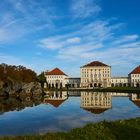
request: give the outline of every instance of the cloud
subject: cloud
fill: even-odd
[[[42,39],[38,42],[38,46],[40,46],[40,47],[49,49],[54,50],[62,48],[67,46],[71,46],[71,45],[80,43],[81,39],[80,37],[74,37],[73,34],[69,34],[65,35],[62,35],[51,37],[46,38]]]
[[[74,18],[86,18],[94,15],[100,12],[101,11],[101,7],[98,5],[97,4],[95,0],[72,0],[72,4],[70,8],[71,11],[74,16]]]
[[[0,43],[4,43],[2,44],[14,42],[16,40],[20,39],[24,37],[25,38],[34,33],[36,33],[41,30],[46,29],[47,29],[49,33],[50,29],[52,31],[55,27],[54,22],[56,19],[56,15],[54,15],[53,11],[52,13],[49,6],[44,8],[39,2],[31,1],[12,0],[8,0],[3,3],[4,7],[5,6],[9,5],[10,7],[8,12],[6,9],[0,9],[1,14],[0,17],[1,18],[0,25]]]
[[[128,67],[131,62],[131,68],[135,64],[139,62],[140,57],[139,53],[140,49],[140,40],[139,35],[135,34],[126,35],[124,34],[118,35],[119,31],[123,29],[124,25],[123,23],[116,23],[118,22],[112,23],[112,21],[111,20],[107,20],[103,21],[102,20],[98,20],[88,24],[83,25],[82,28],[78,28],[75,30],[69,33],[67,33],[49,38],[45,38],[50,40],[50,44],[52,41],[53,45],[58,47],[48,47],[44,45],[44,47],[47,47],[48,49],[52,48],[57,51],[55,55],[55,59],[59,59],[63,61],[63,62],[76,63],[78,67],[84,63],[82,62],[86,63],[95,60],[99,60],[111,65],[118,69],[118,66],[123,68],[128,71]],[[121,70],[120,73],[122,73]],[[119,69],[118,72],[119,74]]]
[[[120,37],[115,41],[112,43],[115,45],[117,45],[129,42],[136,41],[139,37],[140,36],[135,34],[133,35],[125,35]]]
[[[119,24],[110,25],[109,21],[96,21],[91,23],[83,25],[82,28],[74,30],[72,32],[61,35],[59,35],[51,37],[45,38],[39,40],[38,45],[44,48],[51,49],[53,50],[56,49],[58,50],[63,48],[71,50],[75,50],[76,53],[78,48],[81,50],[81,48],[90,48],[90,50],[93,49],[99,48],[101,47],[103,42],[109,39],[111,39],[114,32],[113,31],[119,28],[123,24],[117,23]],[[65,52],[67,52],[66,49]],[[71,47],[72,49],[69,48]],[[59,50],[62,51],[64,50]]]
[[[71,38],[67,39],[67,42],[70,43],[80,43],[81,39],[78,37],[73,37],[75,38]]]
[[[24,62],[20,59],[14,56],[9,55],[1,53],[0,54],[0,63],[4,63],[12,65],[23,65],[29,67],[31,66],[29,65],[28,64]]]
[[[4,14],[4,15],[0,17],[1,18],[0,25],[0,43],[5,43],[11,41],[15,40],[13,39],[18,39],[20,37],[25,33],[24,31],[24,27],[23,27],[19,24],[17,23],[20,23],[20,20],[15,19],[11,14],[8,13]]]

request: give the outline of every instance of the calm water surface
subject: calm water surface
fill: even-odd
[[[54,93],[49,93],[44,97],[36,96],[30,97],[8,98],[0,98],[0,136],[9,135],[23,135],[32,134],[36,133],[43,134],[50,131],[66,131],[76,127],[81,127],[88,123],[94,122],[98,122],[104,120],[109,120],[109,121],[121,119],[126,119],[131,118],[140,117],[140,98],[138,94],[124,94],[124,93],[116,95],[115,93],[84,92],[78,93],[72,93],[62,92],[64,93],[52,92]],[[72,96],[76,94],[78,96]]]

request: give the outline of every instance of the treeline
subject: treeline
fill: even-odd
[[[31,82],[35,82],[37,79],[37,74],[32,70],[20,65],[19,66],[11,65],[4,64],[0,64],[0,81],[5,81],[9,79],[14,81],[27,83]]]

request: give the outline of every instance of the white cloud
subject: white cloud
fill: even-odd
[[[132,68],[133,64],[134,66],[134,62],[139,64],[140,54],[139,56],[140,48],[140,40],[139,35],[135,34],[129,35],[117,35],[116,33],[120,28],[122,31],[123,24],[119,23],[114,24],[110,24],[109,20],[107,21],[96,21],[92,23],[86,25],[82,28],[68,34],[62,35],[52,38],[58,41],[56,42],[52,42],[56,44],[62,44],[63,47],[57,47],[58,51],[56,57],[64,61],[72,62],[73,61],[79,63],[77,64],[82,64],[83,62],[87,62],[95,60],[99,60],[111,65],[116,68],[120,67],[120,71],[122,67],[123,68],[127,71],[123,73],[129,73],[128,69],[128,65],[130,69],[130,63]],[[77,41],[71,45],[71,41],[66,43],[66,40],[68,40],[72,38],[76,38],[78,36],[80,39],[80,43],[79,41],[77,45]],[[118,70],[118,74],[124,72],[119,71],[119,68]]]
[[[63,35],[51,37],[45,38],[40,40],[38,45],[43,48],[51,49],[52,50],[59,49],[61,48],[70,46],[76,44],[80,43],[81,39],[80,37],[74,37],[74,34],[66,34],[68,35]]]
[[[43,48],[52,49],[52,50],[55,49],[59,49],[63,47],[64,47],[65,41],[64,42],[61,38],[57,37],[49,37],[51,38],[47,38],[40,40],[39,45],[39,46]]]
[[[67,39],[67,42],[70,43],[80,43],[81,39],[78,37],[73,37],[75,38],[71,38]]]
[[[0,25],[0,43],[5,43],[15,40],[13,39],[17,39],[19,38],[23,35],[25,34],[25,28],[21,25],[19,24],[21,21],[14,18],[11,14],[7,13],[5,14],[4,15],[0,17],[1,18]]]
[[[117,45],[129,42],[136,41],[139,37],[139,36],[135,34],[133,35],[125,35],[118,38],[118,39],[113,42],[114,45]]]
[[[74,17],[77,18],[84,18],[92,16],[100,12],[101,11],[101,7],[98,5],[97,4],[95,0],[72,0],[72,6],[70,7],[71,9],[71,11]]]
[[[111,39],[114,32],[114,30],[118,29],[122,24],[118,24],[110,25],[111,24],[107,21],[95,21],[95,22],[84,25],[83,26],[81,29],[78,29],[66,34],[60,35],[55,36],[42,39],[39,42],[39,46],[44,47],[42,48],[53,49],[69,48],[72,47],[73,49],[73,50],[78,48],[81,49],[80,46],[84,46],[86,48],[90,47],[90,48],[94,49],[98,48],[95,46],[102,46],[101,44],[105,41]],[[100,45],[97,45],[98,44]]]
[[[12,65],[23,65],[29,67],[31,66],[27,64],[20,59],[14,56],[4,54],[0,53],[0,63],[4,63]]]
[[[54,21],[56,18],[49,8],[49,6],[44,8],[39,2],[31,1],[12,0],[8,0],[4,2],[5,5],[8,4],[12,7],[9,8],[9,11],[0,9],[0,13],[2,13],[0,16],[1,20],[0,21],[0,43],[9,43],[14,42],[14,41],[19,39],[19,38],[28,36],[28,35],[47,28],[48,32],[53,30],[55,28],[54,23]]]

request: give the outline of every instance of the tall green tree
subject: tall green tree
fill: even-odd
[[[38,78],[38,82],[40,82],[42,87],[44,87],[44,85],[46,82],[46,78],[43,71],[42,73],[41,71],[41,74],[39,74],[37,80]]]

